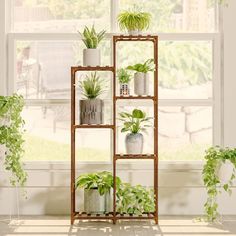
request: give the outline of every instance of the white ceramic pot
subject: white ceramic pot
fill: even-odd
[[[128,34],[134,36],[141,35],[142,33],[142,31],[138,30],[128,30]]]
[[[98,189],[84,189],[84,208],[85,212],[90,213],[100,213],[109,212],[110,208],[110,193],[107,193],[101,196],[98,191]]]
[[[125,139],[126,151],[127,154],[142,154],[143,150],[143,144],[144,140],[143,139],[143,135],[140,133],[135,134],[131,133],[127,134]]]
[[[225,163],[221,163],[217,172],[218,173],[216,173],[221,183],[223,184],[227,183],[230,179],[233,173],[234,165],[230,162],[232,161],[226,160]]]
[[[148,95],[149,91],[149,75],[148,73],[136,72],[134,75],[134,92],[136,95],[140,95],[140,96],[144,95]]]
[[[99,50],[98,48],[94,49],[88,48],[83,50],[83,65],[86,66],[92,66],[90,67],[100,66],[101,62],[100,48]]]

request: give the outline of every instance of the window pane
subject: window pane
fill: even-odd
[[[80,41],[75,42],[71,41],[17,41],[16,46],[16,66],[17,70],[16,77],[16,91],[21,94],[26,98],[32,98],[30,99],[39,98],[53,99],[60,98],[70,98],[71,74],[70,70],[71,66],[82,65],[82,59],[84,44]],[[110,65],[110,40],[105,40],[102,44],[101,49],[102,61],[102,65]]]
[[[159,156],[160,160],[198,160],[203,159],[205,149],[212,145],[212,107],[191,107],[177,106],[175,107],[159,107],[158,116],[159,114]]]
[[[212,43],[208,41],[161,41],[159,43],[158,61],[159,97],[161,99],[208,99],[212,98],[212,69],[213,65],[212,56]],[[149,44],[145,42],[132,42],[128,43],[119,43],[117,47],[117,51],[118,67],[124,67],[138,63],[142,63],[149,58],[153,58],[153,47],[151,43]]]
[[[88,26],[94,24],[97,29],[103,29],[110,30],[110,0],[85,0],[81,1],[77,0],[36,0],[13,0],[13,31],[18,32],[75,32],[82,29],[86,25]]]
[[[150,30],[148,31],[155,32],[215,32],[215,9],[212,3],[214,1],[204,0],[166,0],[151,0],[147,1],[143,0],[120,0],[120,10],[126,10],[132,8],[135,3],[138,7],[139,5],[142,10],[152,13],[152,19]]]

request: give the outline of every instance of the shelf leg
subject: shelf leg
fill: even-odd
[[[71,217],[71,225],[75,224],[74,223],[74,217]]]

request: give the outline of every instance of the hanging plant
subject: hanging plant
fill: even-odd
[[[204,184],[206,186],[208,197],[204,207],[207,221],[212,222],[216,221],[219,215],[218,210],[217,196],[221,191],[222,189],[230,194],[232,190],[231,191],[232,182],[235,178],[236,160],[236,148],[234,149],[225,148],[224,149],[217,146],[209,148],[206,152],[205,158],[206,162],[203,168],[203,172],[202,172]],[[222,181],[219,175],[219,171],[222,166],[227,163],[232,163],[232,169],[229,177],[226,181]]]
[[[23,187],[25,184],[27,179],[27,175],[23,168],[21,161],[22,156],[24,152],[23,145],[24,141],[23,136],[23,131],[24,121],[21,116],[21,113],[24,105],[24,101],[23,97],[15,94],[11,96],[0,96],[0,144],[5,150],[5,159],[4,164],[6,170],[11,172],[10,182],[12,186],[19,186]]]

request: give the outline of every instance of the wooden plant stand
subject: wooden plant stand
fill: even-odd
[[[135,36],[115,35],[113,38],[113,66],[97,67],[85,67],[79,66],[75,67],[71,67],[71,224],[74,224],[74,220],[111,220],[115,224],[117,220],[145,220],[150,219],[154,220],[157,225],[158,223],[158,122],[157,118],[158,112],[158,36],[146,35],[148,36],[141,35]],[[78,212],[75,208],[75,175],[76,171],[75,169],[76,165],[75,158],[75,133],[76,129],[80,129],[82,128],[111,129],[113,132],[113,177],[114,181],[113,202],[113,212],[101,214],[89,214],[85,212]],[[118,41],[151,41],[154,45],[154,61],[155,65],[154,78],[154,96],[117,96],[116,91],[116,70],[117,72],[116,61],[117,57],[116,52],[116,46]],[[121,155],[116,153],[116,134],[117,130],[116,115],[116,101],[125,99],[138,100],[143,99],[153,101],[154,119],[154,153],[150,155]],[[116,173],[117,161],[122,160],[149,160],[153,161],[153,167],[155,203],[155,211],[151,213],[144,213],[141,215],[125,214],[121,214],[116,211]],[[76,82],[75,75],[77,71],[109,71],[113,73],[113,120],[112,124],[92,125],[80,125],[76,124],[75,114],[76,96],[76,90],[75,86]]]

